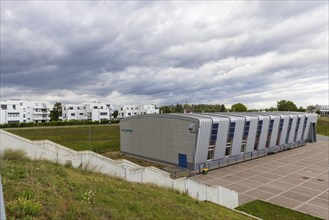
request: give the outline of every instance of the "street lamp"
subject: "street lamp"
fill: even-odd
[[[199,126],[196,124],[192,124],[190,125],[189,125],[188,129],[191,134],[194,134],[195,138],[195,145],[193,147],[193,163],[195,175],[196,175],[196,157],[195,152],[196,154],[195,150],[196,151],[195,149],[197,145],[197,137]]]

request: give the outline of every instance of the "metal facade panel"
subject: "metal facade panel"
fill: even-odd
[[[236,125],[235,126],[234,136],[233,140],[233,144],[230,156],[232,156],[239,155],[241,152],[241,146],[243,134],[244,129],[245,119],[240,117],[239,118],[235,118]]]
[[[249,129],[247,142],[246,149],[246,153],[254,151],[254,147],[255,143],[256,134],[258,122],[258,118],[257,117],[253,117],[249,119],[250,121],[250,127]]]
[[[178,164],[178,154],[183,153],[187,155],[187,160],[189,164],[193,164],[193,157],[195,142],[195,135],[190,133],[188,129],[189,125],[194,123],[198,124],[198,120],[194,119],[184,118],[156,117],[158,116],[150,117],[130,117],[129,120],[123,120],[120,124],[120,138],[121,142],[120,151],[142,156],[143,157],[152,158],[156,160],[168,162],[175,164]]]
[[[281,115],[281,119],[285,120],[284,121],[282,130],[280,140],[279,145],[283,145],[286,144],[286,139],[288,134],[287,134],[289,122],[289,116],[287,115]]]
[[[297,115],[290,115],[290,119],[293,119],[292,122],[291,128],[289,134],[288,134],[289,136],[287,144],[289,144],[293,142],[294,140],[295,131],[297,122]]]
[[[278,116],[271,116],[271,120],[275,120],[274,121],[271,137],[270,143],[270,147],[272,147],[276,146],[277,136],[278,136],[278,132],[280,121],[280,117]]]
[[[228,133],[228,129],[230,124],[230,120],[227,118],[221,118],[219,122],[217,137],[217,141],[216,142],[214,159],[221,159],[225,157],[225,151],[227,140]]]
[[[300,123],[297,129],[297,132],[296,141],[300,141],[302,140],[303,128],[304,123],[305,119],[305,115],[299,115],[300,121]]]
[[[308,121],[305,129],[304,136],[304,140],[309,140],[309,136],[310,128],[311,123],[317,123],[318,116],[316,115],[318,114],[313,114],[310,113],[306,114],[306,115],[308,119]]]
[[[210,119],[200,119],[200,126],[198,134],[197,146],[196,153],[196,162],[197,164],[206,162],[207,160],[209,143],[209,139],[211,132],[212,124],[212,120]]]
[[[269,124],[270,118],[269,116],[264,116],[266,115],[258,117],[261,119],[258,119],[263,121],[261,133],[259,141],[258,150],[264,149],[266,144],[266,142],[268,131]]]

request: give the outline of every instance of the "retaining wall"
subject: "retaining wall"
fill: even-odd
[[[71,163],[75,167],[81,167],[86,169],[121,178],[131,182],[146,183],[151,183],[163,187],[172,188],[181,192],[186,192],[192,197],[202,201],[206,200],[230,208],[234,208],[238,206],[238,193],[232,190],[219,186],[214,186],[210,187],[195,181],[189,178],[171,179],[170,174],[154,167],[143,167],[126,160],[113,160],[90,151],[84,151],[78,152],[47,140],[35,141],[31,141],[0,129],[0,153],[7,149],[17,149],[24,150],[29,158],[34,159],[44,159],[60,163],[61,164]]]

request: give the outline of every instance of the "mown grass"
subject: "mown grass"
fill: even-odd
[[[32,161],[25,158],[10,160],[6,157],[2,157],[0,171],[2,176],[6,213],[8,219],[243,219],[251,219],[251,218],[214,204],[195,200],[186,195],[173,190],[161,188],[151,185],[131,183],[104,175],[93,173],[59,165],[51,162],[43,161]]]
[[[48,127],[28,128],[6,129],[7,131],[31,140],[42,140],[46,139],[70,148],[79,151],[87,150],[91,150],[100,153],[111,151],[120,151],[120,129],[119,125],[88,125],[86,126],[58,127]]]
[[[322,135],[329,136],[329,117],[322,117],[318,119],[317,128],[317,133]]]
[[[322,219],[306,214],[296,211],[280,206],[274,204],[259,200],[255,200],[253,201],[238,207],[236,209],[250,214],[254,216],[256,216],[265,220],[279,220],[277,219],[284,220],[318,220]]]

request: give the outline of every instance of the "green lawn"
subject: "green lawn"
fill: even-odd
[[[120,125],[85,125],[87,126],[53,127],[24,128],[10,129],[4,129],[10,132],[31,140],[42,140],[46,139],[78,151],[87,150],[92,150],[99,153],[103,153],[109,151],[120,151]]]
[[[199,201],[173,190],[160,188],[153,185],[132,183],[108,176],[63,166],[47,161],[33,161],[25,159],[16,152],[8,152],[1,158],[0,168],[0,172],[2,176],[6,213],[8,219],[124,219],[220,219],[227,220],[234,219],[238,220],[253,219],[212,203]]]
[[[327,136],[329,136],[329,117],[322,117],[318,119],[317,128],[317,133],[320,134]]]
[[[253,201],[238,207],[236,209],[250,214],[254,216],[256,216],[265,220],[279,220],[277,219],[284,220],[319,220],[321,219],[310,215],[309,215],[296,211],[280,206],[263,201],[259,200],[254,200],[256,201]]]

